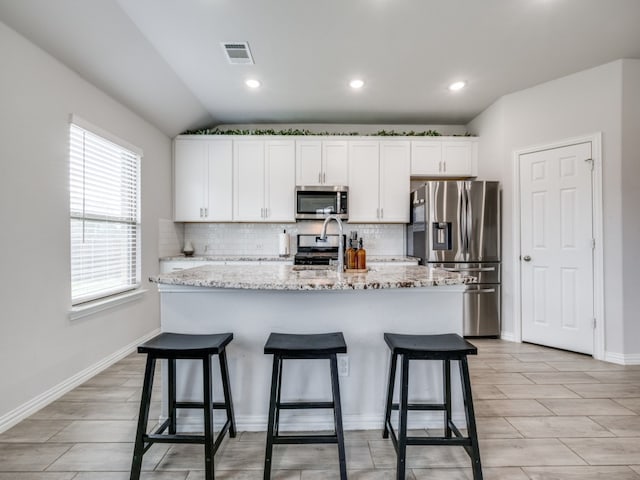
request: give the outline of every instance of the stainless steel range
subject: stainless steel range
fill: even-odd
[[[332,261],[336,261],[338,257],[339,238],[339,234],[328,234],[325,242],[319,239],[319,234],[299,234],[297,237],[297,252],[294,257],[294,265],[329,265]],[[347,236],[343,235],[343,239]]]

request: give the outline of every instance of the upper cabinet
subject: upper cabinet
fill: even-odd
[[[228,139],[181,138],[176,140],[174,146],[174,221],[199,222],[232,221],[232,141]]]
[[[410,165],[410,145],[408,141],[353,141],[349,142],[349,223],[408,223],[409,217]]]
[[[295,141],[283,140],[235,140],[233,152],[233,206],[233,220],[244,222],[295,222],[294,206],[295,192]]]
[[[349,186],[349,221],[353,223],[404,223],[409,221],[408,195],[410,187],[410,177],[435,178],[467,178],[477,176],[478,139],[474,137],[361,137],[357,138],[309,137],[208,136],[191,135],[177,137],[174,143],[174,220],[185,222],[295,222],[295,186]]]
[[[478,149],[477,138],[473,137],[462,139],[439,138],[426,140],[412,140],[411,145],[411,175],[416,176],[440,178],[444,177],[463,178],[477,176],[477,163]]]
[[[296,184],[301,186],[322,185],[348,185],[348,146],[347,141],[339,140],[296,140]]]

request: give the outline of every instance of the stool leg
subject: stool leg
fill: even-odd
[[[392,406],[393,396],[396,376],[397,354],[392,352],[391,357],[388,385],[387,399],[386,403],[384,425],[383,438],[388,438],[389,434],[389,429],[388,424],[390,421]]]
[[[226,350],[223,349],[219,354],[219,361],[221,373],[223,390],[225,399],[226,412],[229,423],[230,421],[229,434],[231,438],[236,438],[236,427],[230,386],[228,365],[226,355]]]
[[[278,382],[281,365],[281,357],[278,355],[274,355],[273,362],[269,409],[266,446],[264,470],[264,480],[270,480],[273,448],[274,425],[277,407],[276,402],[277,398]]]
[[[466,356],[460,359],[460,372],[462,383],[462,387],[468,435],[471,441],[470,454],[472,462],[473,480],[481,480],[483,479],[477,434],[473,402],[472,398],[471,385],[467,360]]]
[[[139,480],[140,476],[144,451],[144,438],[146,431],[149,415],[150,406],[153,382],[156,362],[155,358],[148,355],[146,363],[138,421],[131,471],[130,476],[130,480]]]
[[[402,354],[401,379],[399,413],[399,427],[397,445],[397,469],[396,480],[405,480],[406,464],[407,432],[408,412],[408,393],[409,371],[409,359],[407,355]]]
[[[203,397],[204,409],[204,441],[205,463],[205,480],[214,480],[214,463],[213,410],[213,401],[211,388],[212,386],[212,370],[211,363],[212,359],[211,355],[207,355],[203,360],[203,387],[204,393]]]
[[[345,446],[342,419],[341,401],[340,394],[336,353],[330,356],[330,364],[333,400],[335,429],[337,438],[339,461],[340,476],[341,480],[347,480],[346,463]]]
[[[284,362],[282,360],[279,367],[278,376],[278,384],[276,401],[275,422],[275,426],[274,430],[276,436],[279,435],[279,423],[280,409],[281,397],[282,379],[284,366]]]
[[[451,363],[448,359],[443,361],[443,372],[444,386],[443,386],[445,410],[444,427],[444,434],[445,438],[451,438],[452,434],[450,425],[451,419]]]
[[[167,359],[168,383],[168,404],[169,426],[169,434],[175,435],[177,428],[177,420],[176,397],[176,359],[174,358]]]

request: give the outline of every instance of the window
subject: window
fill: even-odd
[[[70,128],[70,217],[71,239],[71,282],[72,304],[76,305],[137,288],[140,283],[140,250],[139,177],[141,152],[73,116]]]

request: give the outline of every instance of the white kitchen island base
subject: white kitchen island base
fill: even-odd
[[[465,284],[409,288],[322,290],[260,290],[206,287],[165,284],[160,281],[158,285],[161,299],[161,328],[163,332],[198,334],[231,332],[235,337],[227,348],[233,401],[238,431],[266,430],[272,363],[273,357],[262,352],[270,332],[301,333],[343,332],[348,348],[347,356],[339,355],[339,365],[348,367],[348,375],[340,377],[344,429],[382,429],[390,354],[382,333],[427,334],[455,333],[462,335],[463,295]],[[284,362],[282,400],[328,400],[331,396],[328,360],[290,360]],[[411,361],[410,401],[442,401],[442,363],[435,361]],[[283,412],[281,419],[282,430],[329,430],[333,428],[332,410],[311,410],[307,412]],[[178,400],[195,400],[201,398],[201,368],[196,362],[178,361]],[[408,428],[442,427],[443,412],[410,412]],[[464,422],[459,379],[454,366],[453,386],[453,417],[455,422]],[[196,430],[202,421],[198,411],[185,410],[179,413],[179,428],[185,431]],[[214,397],[221,398],[219,379],[214,376]],[[224,423],[224,412],[215,411],[216,423]]]

